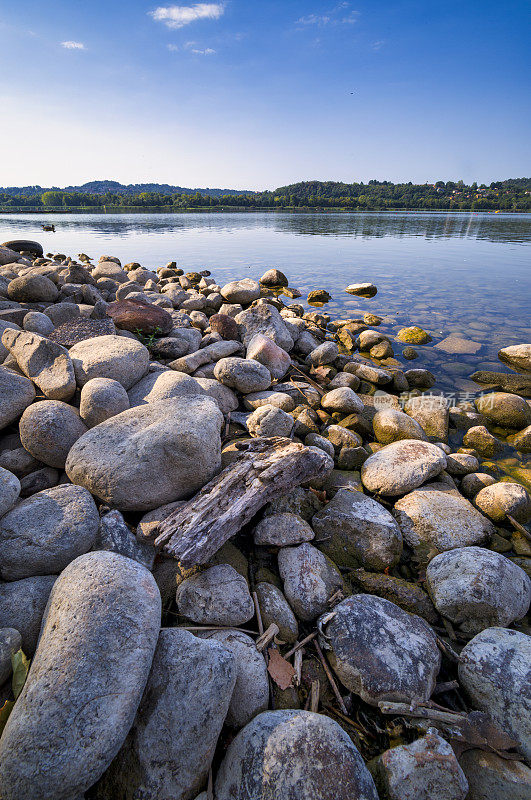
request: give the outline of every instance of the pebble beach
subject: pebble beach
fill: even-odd
[[[175,262],[153,269],[109,255],[47,253],[33,240],[13,240],[0,247],[0,797],[7,800],[446,800],[525,799],[531,794],[531,641],[528,615],[531,598],[531,480],[527,463],[531,448],[531,343],[509,341],[487,370],[475,370],[452,393],[436,372],[417,365],[420,352],[434,353],[433,363],[482,346],[455,333],[437,342],[415,319],[396,331],[373,304],[355,316],[334,316],[326,286],[302,295],[293,276],[272,267],[256,280],[236,274],[220,284],[209,270],[187,271]],[[361,307],[378,293],[378,284],[367,274],[343,289]]]

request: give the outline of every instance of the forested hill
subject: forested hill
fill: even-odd
[[[0,189],[0,206],[6,210],[10,208],[54,209],[103,207],[110,208],[161,208],[167,210],[189,208],[233,207],[262,208],[340,208],[350,210],[423,209],[430,210],[482,210],[531,211],[531,178],[517,178],[478,185],[474,183],[468,186],[462,181],[439,181],[433,184],[394,183],[372,180],[367,183],[348,183],[325,181],[306,181],[263,192],[216,189],[191,189],[163,184],[131,184],[127,186],[113,181],[94,181],[78,187],[44,189],[38,186]]]

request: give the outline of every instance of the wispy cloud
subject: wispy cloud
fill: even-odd
[[[320,26],[346,24],[352,24],[356,23],[359,15],[359,11],[351,10],[349,2],[342,2],[322,14],[311,14],[300,17],[297,21],[297,25],[309,26],[313,25]]]
[[[197,42],[193,41],[189,41],[184,44],[184,49],[185,49],[196,55],[211,55],[216,54],[217,51],[214,49],[209,47],[205,48],[200,47]]]
[[[86,49],[84,44],[80,42],[74,41],[63,41],[61,44],[62,47],[66,49],[73,50],[84,50]]]
[[[148,14],[156,21],[163,22],[169,29],[177,29],[202,19],[209,19],[213,20],[218,19],[223,15],[225,8],[224,3],[198,3],[192,6],[175,6],[159,7]]]
[[[372,43],[372,49],[376,51],[380,50],[384,45],[385,44],[385,40],[377,40]]]
[[[178,52],[180,49],[178,45],[170,43],[171,44],[167,44],[167,49],[171,52]]]

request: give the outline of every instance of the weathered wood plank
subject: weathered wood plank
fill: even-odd
[[[154,544],[166,554],[177,559],[185,568],[206,562],[259,511],[261,507],[274,498],[311,479],[326,475],[333,467],[333,461],[325,452],[296,443],[287,438],[275,437],[270,439],[260,438],[248,443],[242,443],[242,455],[205,486],[197,495],[159,524]]]

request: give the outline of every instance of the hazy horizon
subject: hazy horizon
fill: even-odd
[[[448,180],[483,183],[530,174],[528,45],[530,8],[525,1],[427,4],[411,0],[395,2],[308,2],[294,1],[194,3],[160,5],[140,0],[75,5],[65,0],[49,0],[45,14],[38,0],[23,0],[2,11],[0,34],[4,59],[4,80],[0,94],[5,119],[0,136],[4,156],[0,180],[3,186],[64,186],[109,179],[125,183],[166,183],[179,186],[263,190],[306,180],[429,182]]]

